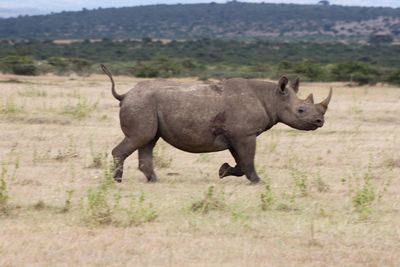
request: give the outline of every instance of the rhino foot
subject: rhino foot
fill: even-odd
[[[123,173],[121,170],[117,170],[115,171],[114,180],[119,183],[123,182],[122,181],[122,177]]]
[[[262,180],[258,178],[259,179],[250,180],[250,185],[253,185],[264,184]]]
[[[227,163],[223,163],[225,164],[222,164],[219,170],[219,178],[221,179],[225,177],[230,175],[229,172],[229,171],[232,167]]]
[[[158,177],[155,175],[151,175],[153,176],[147,177],[147,182],[150,183],[156,183],[158,181]]]

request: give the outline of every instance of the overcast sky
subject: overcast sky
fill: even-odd
[[[193,3],[205,3],[212,2],[212,0],[207,1],[201,0],[129,0],[66,0],[55,0],[51,1],[47,0],[0,0],[0,17],[8,17],[27,14],[31,15],[36,14],[44,14],[52,12],[59,12],[64,10],[68,11],[79,10],[83,8],[93,9],[99,7],[114,7],[131,6],[155,4]],[[375,6],[400,7],[400,0],[330,0],[331,4],[342,5],[371,6]],[[239,0],[243,2],[255,2],[278,3],[314,4],[318,2],[318,0],[253,0],[255,1]],[[214,0],[214,2],[223,3],[227,1]]]

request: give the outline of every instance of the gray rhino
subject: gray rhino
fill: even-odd
[[[113,96],[120,101],[120,124],[125,137],[112,151],[115,167],[114,179],[118,182],[122,181],[123,168],[124,160],[138,149],[139,167],[150,183],[158,180],[153,168],[153,148],[160,137],[173,146],[181,150],[194,153],[214,152],[229,149],[237,165],[232,167],[227,163],[222,164],[219,170],[219,177],[232,176],[246,176],[251,183],[258,183],[260,179],[255,170],[254,161],[256,146],[256,137],[278,123],[283,123],[293,128],[301,130],[314,130],[324,125],[324,115],[327,110],[332,94],[332,88],[327,98],[320,103],[314,104],[312,93],[304,100],[298,98],[296,94],[299,89],[299,82],[298,78],[288,87],[288,78],[283,77],[276,83],[241,78],[229,79],[213,84],[204,84],[188,85],[161,79],[152,81],[139,82],[135,87],[125,94],[118,94],[115,90],[115,85],[111,72],[102,64],[102,69],[111,81],[111,88]]]

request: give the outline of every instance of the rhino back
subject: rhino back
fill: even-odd
[[[264,128],[265,114],[259,101],[251,91],[245,91],[230,87],[223,84],[212,84],[212,85],[168,86],[161,88],[154,93],[157,105],[157,109],[158,123],[160,136],[173,145],[183,150],[193,152],[206,152],[222,150],[226,149],[229,145],[228,139],[231,137],[245,135],[258,132]]]

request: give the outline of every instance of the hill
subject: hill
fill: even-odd
[[[207,4],[192,4],[158,5],[88,10],[84,10],[77,12],[63,12],[49,15],[31,16],[21,16],[16,18],[0,19],[0,39],[81,39],[114,38],[126,39],[147,37],[161,39],[227,38],[251,38],[258,37],[290,40],[295,39],[313,38],[318,41],[335,40],[365,40],[372,34],[381,34],[392,35],[394,39],[400,39],[400,9],[386,8],[307,5],[254,3],[230,2],[224,4],[211,3]]]

